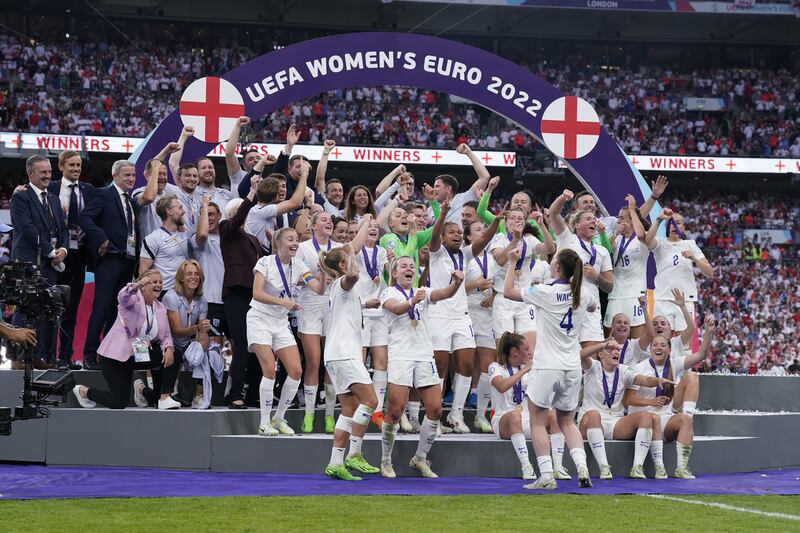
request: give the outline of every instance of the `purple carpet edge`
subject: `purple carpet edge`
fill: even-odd
[[[329,479],[321,474],[228,473],[113,467],[60,467],[33,465],[0,465],[0,500],[60,499],[81,498],[271,496],[393,495],[506,495],[539,493],[524,489],[522,480],[509,478],[449,477],[434,479],[410,477],[391,479],[369,476],[359,482],[347,482]],[[719,495],[800,495],[800,469],[762,471],[747,473],[702,475],[695,480],[637,480],[621,477],[606,481],[593,479],[594,487],[590,489],[579,489],[576,480],[559,482],[558,489],[547,493],[598,495],[651,494],[687,495],[696,494]]]

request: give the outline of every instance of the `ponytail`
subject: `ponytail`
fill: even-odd
[[[343,248],[336,248],[329,251],[321,250],[319,254],[319,263],[320,267],[327,275],[333,279],[346,275],[346,271],[342,270],[340,265],[341,261],[347,258],[347,255]]]
[[[569,279],[573,298],[572,309],[577,310],[580,306],[581,289],[583,274],[583,262],[575,251],[568,249],[562,249],[556,256],[561,274],[565,278]]]
[[[505,366],[507,364],[510,353],[510,351],[514,348],[520,349],[525,343],[525,339],[522,334],[506,331],[501,336],[498,342],[497,360],[498,364]]]

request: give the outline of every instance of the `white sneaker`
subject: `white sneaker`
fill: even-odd
[[[478,433],[493,433],[492,427],[489,421],[484,417],[479,417],[475,419],[473,426]]]
[[[181,408],[181,404],[173,399],[173,398],[168,396],[167,398],[163,400],[159,399],[158,404],[158,410],[177,410]]]
[[[447,421],[453,428],[453,432],[461,434],[466,434],[470,433],[470,430],[463,418],[463,415],[458,415],[451,411],[447,417]]]
[[[258,432],[258,436],[276,436],[281,433],[269,423],[268,424],[260,426]]]
[[[401,431],[405,433],[411,433],[415,432],[412,425],[407,416],[405,412],[401,416],[399,423]],[[417,421],[417,427],[419,424]],[[418,432],[419,430],[415,431]]]
[[[416,455],[410,460],[409,466],[417,470],[421,473],[423,477],[430,478],[438,478],[438,475],[432,471],[430,467],[430,463],[427,459],[419,457]]]
[[[193,409],[202,409],[203,402],[204,398],[202,394],[200,394],[195,396],[194,395],[191,407]]]
[[[134,394],[133,398],[135,403],[137,407],[144,408],[148,407],[148,402],[142,393],[142,391],[145,386],[144,381],[140,379],[138,379],[133,382],[133,388]]]
[[[380,466],[380,472],[382,476],[386,478],[396,478],[396,474],[394,470],[391,462],[382,462]]]
[[[549,476],[544,476],[532,483],[524,485],[523,488],[531,490],[555,490],[557,487],[557,483],[554,477],[547,475]]]
[[[610,465],[606,464],[607,465],[602,465],[600,466],[600,470],[599,479],[604,480],[609,480],[613,479],[613,476],[611,470]]]
[[[73,393],[77,400],[79,404],[82,408],[92,408],[96,407],[96,403],[93,401],[83,397],[80,393],[80,389],[82,385],[76,385],[73,388]]]
[[[522,467],[522,480],[536,480],[537,478],[532,464],[529,463]]]
[[[294,435],[295,431],[289,426],[285,419],[276,416],[272,418],[272,426],[279,431],[282,435]]]
[[[555,469],[554,474],[554,478],[557,480],[572,480],[571,476],[565,467],[563,465],[557,469]]]

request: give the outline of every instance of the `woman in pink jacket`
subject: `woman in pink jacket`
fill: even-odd
[[[156,270],[152,269],[141,273],[137,281],[126,286],[118,294],[118,314],[115,322],[98,349],[101,360],[103,374],[108,386],[108,391],[76,384],[73,392],[82,408],[93,408],[99,403],[113,409],[123,409],[128,405],[134,369],[153,368],[154,381],[161,375],[160,366],[168,367],[174,363],[173,344],[165,306],[157,299],[162,289],[162,275]],[[152,398],[147,398],[152,404],[159,401],[159,395],[150,389],[145,389],[144,394],[152,393]]]

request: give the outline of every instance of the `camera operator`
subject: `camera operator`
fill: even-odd
[[[26,328],[16,328],[7,324],[0,317],[0,338],[4,339],[10,342],[32,347],[36,345],[36,333],[34,330]]]
[[[58,197],[47,190],[52,177],[52,169],[50,161],[45,156],[35,155],[26,160],[26,170],[29,181],[27,188],[12,195],[11,202],[11,219],[14,230],[11,259],[19,259],[38,264],[43,277],[53,286],[57,283],[57,272],[64,270],[64,261],[67,255],[68,232]],[[33,351],[35,367],[55,367],[55,324],[42,321],[37,328],[37,343]],[[16,312],[11,322],[16,326],[24,325],[26,318],[24,314]]]

